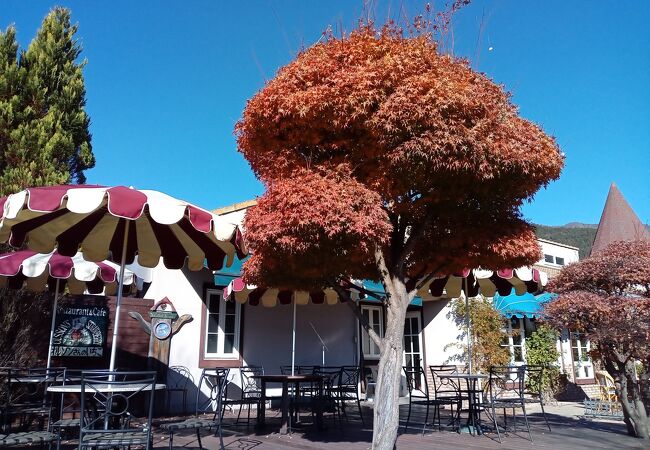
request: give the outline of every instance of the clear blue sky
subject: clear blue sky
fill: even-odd
[[[45,1],[3,0],[0,9],[0,27],[15,23],[21,45],[26,46],[51,6],[58,4],[71,8],[88,63],[84,73],[97,167],[87,172],[89,183],[157,189],[209,209],[258,196],[263,189],[237,151],[232,131],[247,101],[303,45],[313,44],[328,25],[343,24],[349,29],[361,13],[362,0],[294,1],[130,1]],[[536,122],[557,139],[567,156],[567,165],[560,180],[539,193],[533,203],[523,208],[526,217],[538,223],[557,225],[572,221],[597,223],[611,182],[616,183],[644,223],[650,220],[650,1],[568,1],[476,0],[456,16],[454,26],[455,53],[472,59],[479,69],[507,87],[525,117]],[[423,9],[424,2],[378,0],[378,21],[386,17],[387,10],[403,4],[411,15]],[[483,16],[483,39],[477,38]]]

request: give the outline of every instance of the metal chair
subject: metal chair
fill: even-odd
[[[45,422],[49,422],[52,410],[51,396],[47,392],[47,387],[63,380],[64,368],[37,368],[27,369],[3,368],[0,376],[3,386],[2,427],[4,431],[10,432],[12,428],[19,431],[27,431],[34,420],[38,420],[40,431],[44,428]]]
[[[260,366],[248,366],[240,368],[241,394],[241,398],[238,400],[229,400],[233,403],[239,404],[239,409],[236,422],[234,423],[238,424],[243,406],[247,405],[247,427],[250,423],[250,417],[251,405],[256,405],[259,403],[261,396],[261,389],[255,376],[264,375],[264,369]]]
[[[355,401],[357,405],[362,426],[365,426],[365,423],[360,402],[359,389],[361,370],[359,366],[341,366],[341,372],[338,393],[341,403],[343,414],[347,422],[348,418],[346,411],[346,405],[348,401]]]
[[[534,403],[540,403],[545,420],[550,432],[551,428],[544,411],[541,393],[541,378],[544,370],[542,366],[494,366],[490,368],[489,387],[490,406],[492,413],[492,420],[496,430],[499,441],[501,443],[501,437],[497,420],[496,410],[503,409],[504,424],[503,429],[507,431],[507,410],[513,410],[513,426],[515,433],[517,424],[516,410],[521,408],[530,441],[533,442],[525,404]],[[527,378],[537,379],[536,385],[540,387],[538,392],[530,392],[527,383]]]
[[[539,365],[525,365],[524,367],[526,380],[524,394],[524,399],[526,403],[539,403],[546,424],[550,432],[552,432],[544,407],[543,386],[543,378],[546,367]],[[533,389],[534,385],[537,389]]]
[[[62,436],[71,430],[78,434],[78,430],[81,425],[81,406],[76,395],[71,400],[68,396],[68,400],[66,403],[66,394],[61,393],[58,402],[59,409],[57,417],[49,422],[49,431],[53,432],[56,436],[56,442],[57,450],[61,447]],[[70,369],[65,369],[62,382],[63,385],[75,384],[79,384],[81,380],[82,372],[86,373],[87,377],[91,374],[105,374],[106,370],[90,370]],[[123,375],[117,375],[118,379],[123,379]]]
[[[128,447],[136,445],[142,446],[148,450],[152,448],[152,419],[156,376],[156,372],[81,372],[81,423],[79,437],[79,449],[105,447]],[[148,393],[148,399],[145,403],[144,410],[145,416],[137,421],[132,418],[138,416],[139,398],[141,393]]]
[[[423,434],[427,424],[430,408],[434,407],[434,422],[437,413],[439,416],[440,410],[440,406],[454,403],[457,400],[443,399],[437,399],[430,396],[428,385],[424,368],[419,366],[415,367],[404,366],[403,368],[406,378],[409,397],[409,405],[407,418],[405,426],[405,431],[407,430],[410,419],[413,404],[426,406],[426,411],[422,431]]]
[[[444,378],[444,375],[453,375],[459,373],[456,365],[430,365],[429,369],[431,373],[434,391],[434,398],[438,403],[435,407],[433,420],[435,423],[436,411],[438,418],[438,429],[441,430],[441,424],[440,405],[449,405],[451,410],[451,415],[455,423],[456,419],[454,409],[454,404],[456,407],[456,412],[460,415],[462,405],[462,399],[458,383],[453,380],[448,378]],[[461,416],[458,416],[459,421]]]
[[[52,405],[46,392],[47,386],[59,376],[60,370],[18,369],[3,367],[0,371],[0,401],[2,434],[0,434],[0,447],[18,448],[18,447],[49,444],[57,438],[52,432],[42,430],[43,422],[51,417]],[[39,417],[41,430],[29,430],[29,425],[33,417]],[[13,425],[18,418],[18,428],[13,431]]]
[[[200,430],[205,429],[215,429],[215,435],[219,436],[220,444],[220,448],[224,449],[222,432],[223,418],[223,399],[228,381],[229,369],[223,368],[215,369],[204,369],[201,375],[197,391],[195,415],[191,418],[179,422],[167,423],[161,424],[161,428],[169,433],[169,449],[173,450],[173,437],[176,432],[184,430],[195,430],[200,448],[203,449],[201,441]],[[205,390],[208,396],[202,401],[201,396],[205,394]]]
[[[180,394],[182,399],[182,411],[183,415],[187,415],[187,395],[189,383],[194,384],[194,379],[188,367],[183,366],[173,366],[169,368],[166,392],[166,409],[169,415],[171,411],[171,404],[172,394]]]
[[[315,409],[320,409],[321,412],[330,412],[334,414],[338,420],[339,424],[341,424],[342,399],[339,391],[341,379],[341,367],[320,367],[314,370],[313,374],[322,377],[322,390],[312,383],[308,392],[310,397],[306,398],[306,403],[310,403],[312,407],[312,416]]]

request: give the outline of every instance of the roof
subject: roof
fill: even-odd
[[[537,240],[540,242],[546,243],[566,248],[579,251],[579,248],[577,247],[551,240],[540,238],[538,236]]]
[[[599,223],[597,231],[592,248],[591,254],[602,250],[614,241],[625,241],[641,239],[650,241],[650,232],[641,221],[625,199],[615,183],[612,182]]]
[[[237,203],[227,206],[218,208],[213,210],[212,212],[217,215],[223,215],[247,209],[248,208],[257,204],[257,200],[249,200]]]

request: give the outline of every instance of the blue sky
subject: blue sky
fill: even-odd
[[[251,198],[263,190],[238,152],[232,132],[247,100],[302,47],[315,42],[328,25],[352,27],[361,12],[362,0],[294,1],[128,1],[75,1],[3,0],[0,10],[0,27],[15,23],[21,45],[26,46],[50,8],[56,4],[71,8],[88,63],[84,73],[97,167],[87,172],[89,183],[157,189],[210,209]],[[650,30],[650,1],[568,1],[476,0],[454,18],[454,53],[471,59],[476,67],[510,90],[523,116],[537,123],[557,138],[568,159],[561,179],[538,193],[533,203],[524,206],[525,217],[538,223],[557,225],[572,221],[597,223],[611,182],[615,181],[643,222],[650,222]],[[424,1],[377,1],[377,19],[382,20],[402,4],[410,15],[422,10]],[[482,39],[477,37],[483,22]]]

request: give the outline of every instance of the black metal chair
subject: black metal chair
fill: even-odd
[[[215,435],[219,436],[220,444],[220,448],[224,449],[223,437],[222,432],[224,407],[223,409],[223,399],[228,381],[229,369],[223,368],[217,368],[215,369],[204,369],[201,375],[197,391],[195,415],[191,418],[178,422],[167,423],[161,424],[161,428],[169,433],[169,449],[173,450],[173,437],[176,432],[186,430],[195,430],[197,436],[199,447],[203,449],[201,441],[200,431],[203,429],[215,430]],[[202,400],[201,395],[205,396],[207,391],[207,397]]]
[[[2,434],[0,434],[0,447],[14,448],[37,445],[43,446],[52,442],[57,438],[54,433],[42,430],[45,420],[50,421],[52,407],[51,398],[47,393],[47,387],[57,379],[64,369],[19,369],[3,367],[0,371],[0,401]],[[32,430],[30,426],[34,418],[39,419],[39,430]]]
[[[348,422],[348,418],[346,410],[347,402],[352,401],[356,402],[362,426],[365,426],[365,423],[362,410],[359,393],[361,370],[359,366],[342,366],[341,369],[340,381],[338,389],[338,393],[341,403],[343,414]]]
[[[39,430],[43,430],[46,420],[48,424],[52,411],[52,397],[47,393],[47,389],[50,385],[63,381],[64,368],[39,368],[25,369],[5,368],[0,376],[3,381],[3,430],[8,431],[14,430],[27,431],[35,420],[38,421]]]
[[[440,406],[454,403],[457,400],[445,399],[446,398],[438,399],[430,396],[428,384],[426,380],[426,375],[423,367],[410,367],[406,366],[402,368],[406,377],[409,400],[408,414],[405,426],[405,432],[408,428],[413,405],[421,405],[426,407],[426,411],[422,431],[423,434],[427,424],[430,408],[434,407],[434,422],[436,414],[440,415]]]
[[[339,391],[341,376],[341,367],[333,367],[319,367],[314,369],[313,374],[322,377],[322,390],[314,383],[311,384],[309,392],[307,390],[308,397],[304,398],[304,403],[312,406],[312,415],[317,408],[322,412],[332,413],[338,420],[339,424],[341,424],[342,399]]]
[[[489,406],[491,410],[493,423],[497,432],[499,442],[501,442],[501,436],[497,420],[497,410],[503,409],[504,431],[507,431],[507,410],[512,410],[513,416],[513,429],[516,433],[517,419],[516,410],[521,409],[528,435],[531,442],[533,441],[526,409],[526,404],[540,403],[545,421],[550,431],[550,426],[543,408],[543,401],[540,392],[531,393],[527,385],[528,378],[532,377],[540,381],[544,370],[542,366],[494,366],[490,368],[489,387]]]
[[[89,448],[142,446],[148,450],[152,448],[152,419],[156,378],[156,372],[81,372],[81,393],[80,397],[81,411],[81,423],[79,437],[79,449]],[[144,403],[143,409],[140,402],[143,393],[149,394]],[[134,417],[142,416],[136,421]]]
[[[435,407],[433,420],[435,423],[436,413],[438,418],[438,429],[441,430],[441,423],[440,406],[445,405],[450,405],[451,415],[454,422],[461,416],[455,417],[454,410],[455,405],[457,413],[460,414],[462,403],[462,399],[458,383],[451,379],[443,377],[446,375],[453,375],[458,373],[457,365],[430,365],[429,369],[431,373],[434,391],[434,398],[438,403]]]
[[[49,421],[49,431],[53,432],[56,436],[56,440],[57,450],[61,448],[61,441],[64,434],[70,434],[73,432],[77,434],[81,424],[81,406],[79,400],[79,396],[75,394],[73,395],[61,393],[58,402],[58,413],[56,418]],[[94,373],[107,379],[106,370],[103,369],[95,370],[65,369],[63,376],[62,385],[73,385],[80,384],[81,380],[82,372],[89,376]],[[125,379],[123,374],[113,374],[113,377],[120,380]]]
[[[194,384],[194,379],[188,367],[183,366],[173,366],[169,368],[166,391],[166,409],[169,415],[171,411],[171,406],[172,394],[180,394],[182,401],[182,414],[187,416],[187,399],[188,387],[189,383]]]
[[[546,367],[539,365],[524,365],[526,374],[524,397],[526,403],[539,403],[546,424],[550,432],[552,432],[544,407],[543,386],[543,378]]]
[[[239,404],[239,409],[236,422],[238,425],[243,407],[247,405],[247,426],[250,425],[250,418],[251,406],[259,403],[261,396],[261,388],[258,381],[255,377],[256,376],[264,375],[264,369],[260,366],[248,366],[240,368],[241,394],[241,398],[237,400],[229,400],[229,402]]]

